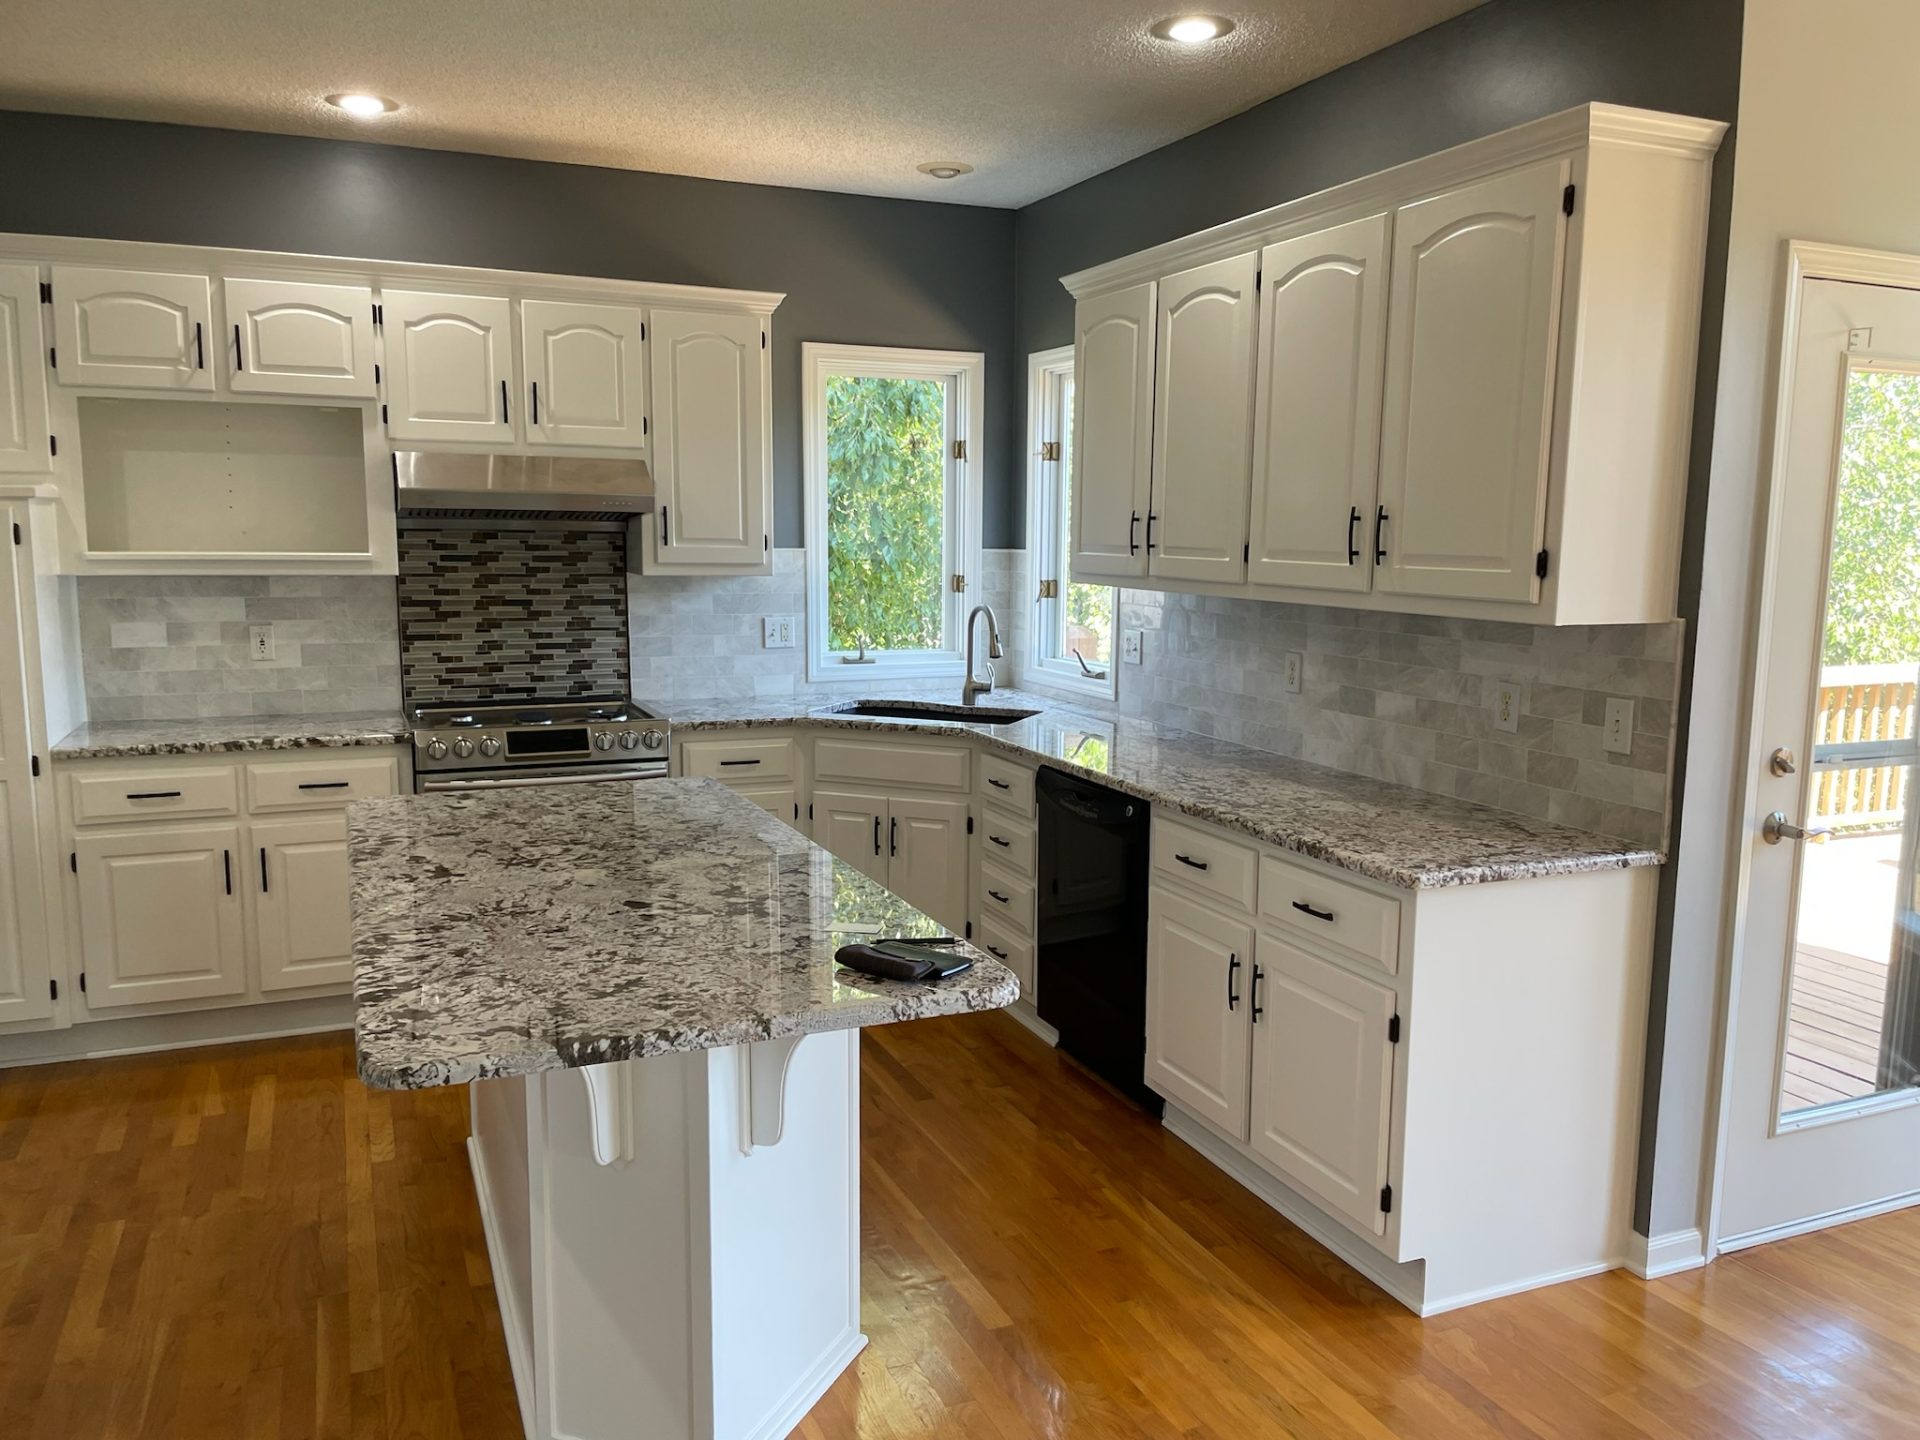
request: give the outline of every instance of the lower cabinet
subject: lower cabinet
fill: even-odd
[[[259,988],[268,991],[350,983],[353,977],[350,888],[345,815],[329,814],[253,822],[248,835],[255,853],[247,888],[255,900]]]
[[[234,868],[240,860],[241,834],[237,824],[146,828],[78,837],[74,849],[80,918],[79,945],[85,995],[89,1009],[238,995],[246,990],[243,905]]]
[[[884,847],[884,833],[888,818],[888,797],[878,793],[815,789],[812,798],[812,840],[881,884],[888,884],[890,861]]]
[[[967,906],[968,808],[966,801],[934,796],[885,795],[879,792],[815,790],[812,800],[814,841],[952,930],[965,927]]]
[[[1148,956],[1146,1084],[1243,1142],[1248,1136],[1251,988],[1254,936],[1252,926],[1157,886],[1151,891]]]

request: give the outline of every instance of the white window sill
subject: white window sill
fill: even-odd
[[[1117,698],[1117,678],[1110,668],[1107,678],[1095,680],[1087,677],[1079,671],[1077,666],[1061,667],[1055,662],[1043,661],[1021,673],[1021,681],[1073,696],[1112,702]]]
[[[875,655],[865,662],[843,662],[837,656],[811,657],[809,663],[809,681],[822,684],[870,684],[912,679],[962,679],[964,664],[959,658],[946,657],[905,659]]]

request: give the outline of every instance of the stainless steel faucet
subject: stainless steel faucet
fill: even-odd
[[[1003,656],[996,617],[990,605],[980,604],[968,614],[965,630],[965,666],[966,676],[962,694],[963,704],[971,706],[976,703],[978,695],[993,691],[995,674],[992,661]],[[976,621],[984,613],[987,622],[989,646],[985,680],[975,679],[975,649]]]

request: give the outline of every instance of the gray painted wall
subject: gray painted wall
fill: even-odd
[[[1232,118],[1020,210],[1016,226],[1016,345],[1020,354],[1072,342],[1072,301],[1057,279],[1065,274],[1587,101],[1609,101],[1733,121],[1738,107],[1743,0],[1493,0],[1477,9]],[[1698,614],[1733,167],[1731,134],[1716,163],[1680,607],[1689,622]],[[1651,1222],[1654,1179],[1672,1145],[1682,1170],[1698,1165],[1697,1116],[1663,1141],[1658,1120],[1664,1066],[1678,1064],[1689,1094],[1702,1085],[1707,1058],[1692,1041],[1666,1053],[1674,907],[1679,866],[1663,870],[1652,995],[1636,1224],[1645,1233]],[[1691,712],[1694,627],[1688,624],[1679,713]],[[1684,787],[1688,739],[1683,728],[1675,737],[1674,786]],[[1691,1021],[1673,1033],[1698,1034]],[[1024,531],[1024,502],[1014,512]],[[1683,971],[1702,962],[1689,954]]]
[[[802,541],[800,346],[804,339],[978,350],[987,354],[986,545],[1003,546],[1012,522],[1013,423],[1025,372],[1012,346],[1012,212],[331,140],[0,111],[0,230],[262,249],[784,291],[789,296],[775,315],[773,364],[775,544],[798,547]]]

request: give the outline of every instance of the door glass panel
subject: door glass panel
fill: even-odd
[[[1920,681],[1920,375],[1857,368],[1848,377],[1832,522],[1821,661],[1811,736],[1807,826],[1831,830],[1825,843],[1800,846],[1797,905],[1779,1105],[1783,1116],[1915,1085],[1920,1033],[1920,931],[1916,930],[1914,769],[1916,683]]]
[[[1071,663],[1076,655],[1094,670],[1107,670],[1112,661],[1116,590],[1111,587],[1069,580],[1065,588],[1065,604],[1055,607],[1059,629],[1052,653]],[[1057,529],[1061,570],[1071,570],[1071,518],[1073,459],[1074,378],[1070,373],[1061,378],[1059,411],[1060,463],[1057,468],[1060,511]]]

